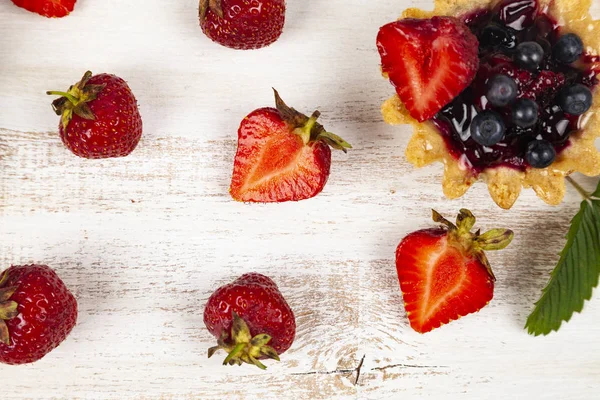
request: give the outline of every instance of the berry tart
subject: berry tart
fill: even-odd
[[[514,204],[523,187],[531,188],[548,204],[560,204],[565,194],[565,176],[577,171],[590,176],[600,175],[600,156],[593,142],[600,135],[599,96],[595,95],[600,67],[600,21],[593,20],[589,13],[591,0],[504,0],[499,2],[454,0],[436,0],[433,12],[407,8],[399,20],[381,27],[377,39],[383,75],[395,86],[397,94],[382,105],[383,118],[390,124],[412,124],[415,132],[406,150],[407,160],[419,167],[438,161],[445,164],[443,191],[448,198],[460,198],[478,178],[487,183],[491,197],[500,207],[508,209]]]

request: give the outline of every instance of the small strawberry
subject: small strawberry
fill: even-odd
[[[405,237],[399,245],[396,252],[396,266],[406,311],[412,328],[419,333],[425,333],[470,313],[478,311],[492,299],[495,279],[484,250],[500,250],[509,245],[513,237],[513,232],[509,230],[493,229],[483,234],[470,232],[475,223],[475,218],[469,210],[461,209],[455,225],[433,210],[433,220],[445,226],[439,228],[416,231]]]
[[[77,301],[54,271],[45,265],[11,266],[0,275],[0,362],[10,364],[20,364],[29,363],[39,360],[59,345],[69,334],[75,325],[77,318]]]
[[[58,18],[66,16],[73,11],[76,1],[77,0],[11,0],[14,4],[29,11],[34,12],[49,18]]]
[[[122,79],[114,75],[105,74],[93,75],[89,70],[83,77],[81,81],[70,87],[68,92],[50,91],[46,94],[62,96],[51,103],[55,113],[61,117],[59,128],[61,138],[66,147],[78,156],[91,159],[118,157],[126,156],[132,152],[139,142],[142,135],[142,121],[138,108],[137,102],[127,83]]]
[[[200,0],[199,16],[201,28],[205,35],[215,42],[227,47],[244,50],[261,48],[270,45],[279,38],[283,30],[285,19],[285,0]]]
[[[258,359],[271,358],[279,361],[279,355],[289,349],[295,337],[296,326],[294,314],[285,300],[274,282],[266,276],[256,273],[247,273],[231,283],[223,286],[216,290],[210,297],[204,311],[204,322],[210,333],[218,339],[218,346],[208,349],[209,358],[219,349],[225,350],[228,354],[223,364],[238,365],[246,363],[255,365],[262,369],[266,368]]]
[[[434,17],[430,19],[404,19],[390,23],[380,28],[377,40],[377,46],[381,57],[383,73],[387,75],[411,116],[421,122],[431,118],[466,88],[474,78],[479,66],[478,49],[478,40],[462,22],[453,17]]]
[[[263,108],[255,110],[243,119],[238,130],[238,147],[235,159],[230,192],[235,200],[249,202],[273,202],[296,201],[313,197],[320,193],[325,185],[330,172],[331,158],[330,146],[345,152],[351,146],[341,138],[327,131],[316,121],[320,114],[317,110],[310,118],[287,106],[275,91],[276,108]]]

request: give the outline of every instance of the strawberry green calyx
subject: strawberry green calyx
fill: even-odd
[[[17,311],[18,305],[15,301],[9,300],[16,290],[16,286],[5,287],[6,281],[8,277],[7,273],[5,272],[0,280],[0,342],[10,346],[10,337],[8,327],[5,322],[17,316],[19,311]]]
[[[79,82],[69,88],[68,92],[56,91],[46,91],[48,95],[62,96],[52,102],[53,109],[57,115],[61,116],[61,121],[64,129],[66,129],[73,116],[73,113],[85,119],[94,120],[95,116],[89,107],[87,103],[96,99],[97,95],[104,89],[106,85],[96,85],[87,83],[92,76],[92,72],[87,71]]]
[[[353,148],[350,144],[340,137],[330,132],[327,132],[323,126],[317,122],[320,112],[316,111],[309,117],[288,106],[281,98],[277,90],[273,89],[275,98],[276,107],[282,119],[294,128],[294,133],[300,136],[305,145],[318,141],[323,141],[334,149],[341,150],[346,153],[348,149]]]
[[[231,330],[231,340],[229,340],[229,335],[224,331],[218,341],[218,345],[208,349],[208,358],[212,357],[219,349],[225,350],[228,354],[222,365],[241,365],[244,363],[252,364],[264,370],[267,367],[258,360],[258,359],[264,356],[279,361],[279,357],[276,351],[268,344],[272,337],[266,334],[259,334],[252,337],[247,323],[233,311],[233,322]]]
[[[481,234],[480,229],[475,232],[471,232],[476,220],[473,214],[467,209],[461,209],[457,217],[455,224],[446,219],[440,214],[433,209],[432,212],[434,221],[447,227],[449,236],[454,244],[460,247],[464,253],[474,255],[486,268],[491,277],[495,280],[495,277],[485,253],[488,250],[501,250],[507,247],[511,242],[514,236],[513,231],[508,229],[493,229]]]
[[[216,14],[221,18],[224,16],[222,8],[221,0],[200,0],[199,7],[199,12],[200,20],[203,21],[206,19],[206,15],[209,9]]]

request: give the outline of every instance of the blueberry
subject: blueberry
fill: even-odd
[[[486,97],[493,106],[499,107],[503,107],[509,104],[516,98],[518,89],[515,80],[506,75],[499,74],[493,76],[488,80]]]
[[[538,115],[539,107],[537,103],[531,99],[527,99],[523,98],[515,102],[512,108],[512,119],[514,124],[520,127],[525,128],[532,127],[537,123],[538,119]]]
[[[544,51],[541,45],[536,42],[530,41],[526,42],[523,42],[518,45],[515,50],[514,57],[515,62],[520,66],[525,69],[532,71],[536,71],[539,67],[543,60],[544,56]]]
[[[526,157],[527,161],[531,167],[536,168],[545,168],[552,164],[556,156],[556,152],[554,148],[551,143],[545,140],[534,140],[528,144],[527,148]]]
[[[494,145],[503,139],[505,131],[505,125],[501,116],[497,113],[490,110],[485,110],[474,117],[471,123],[470,128],[471,136],[475,142],[483,146],[492,146]]]
[[[567,87],[561,90],[558,97],[559,106],[561,107],[564,112],[574,115],[580,115],[588,111],[592,104],[592,94],[589,88],[581,84],[575,84],[575,85]]]
[[[583,42],[576,34],[570,33],[560,37],[554,46],[553,51],[553,55],[556,60],[563,63],[567,64],[572,63],[579,59],[583,53],[584,49]]]

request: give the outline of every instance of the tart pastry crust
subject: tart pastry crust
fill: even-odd
[[[503,166],[488,168],[477,174],[465,166],[464,160],[455,158],[450,154],[442,137],[430,121],[420,123],[411,117],[396,94],[382,104],[382,111],[385,121],[390,124],[411,124],[415,129],[406,151],[407,160],[419,168],[438,161],[444,163],[443,191],[446,197],[453,199],[460,197],[480,178],[487,183],[489,192],[493,200],[504,209],[510,209],[519,196],[522,188],[532,188],[541,199],[550,205],[557,205],[562,201],[566,190],[564,177],[578,171],[588,176],[600,175],[600,155],[595,145],[595,140],[600,134],[600,97],[595,89],[592,107],[581,119],[581,128],[570,137],[570,145],[558,154],[553,164],[543,169],[528,168],[524,172]],[[594,20],[589,12],[592,0],[539,0],[540,9],[555,19],[561,27],[561,32],[577,34],[584,42],[586,55],[600,55],[600,20]],[[404,11],[401,18],[430,18],[435,15],[444,16],[461,16],[481,8],[493,7],[496,3],[484,0],[435,0],[434,11],[425,11],[411,7]],[[600,69],[600,62],[590,67]]]

